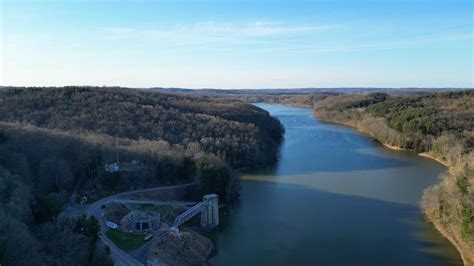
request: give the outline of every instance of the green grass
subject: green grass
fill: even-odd
[[[115,229],[116,230],[108,230],[106,233],[107,237],[116,245],[121,249],[124,250],[133,250],[137,249],[145,244],[147,241],[144,240],[144,236],[139,234],[130,233]]]
[[[148,211],[152,212],[154,211],[159,212],[163,217],[169,210],[170,212],[173,208],[172,206],[168,205],[163,205],[145,204],[141,204],[138,209],[142,211]]]

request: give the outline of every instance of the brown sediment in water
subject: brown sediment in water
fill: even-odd
[[[431,219],[427,217],[429,221],[433,223],[438,232],[449,241],[450,241],[459,253],[461,258],[466,266],[474,266],[474,252],[472,249],[461,244],[457,241],[458,237],[456,233],[454,233],[450,230],[445,225],[438,221]],[[408,150],[398,146],[386,143],[380,142],[371,132],[366,129],[351,123],[348,121],[333,121],[326,118],[322,118],[318,117],[320,120],[333,123],[339,124],[350,127],[355,129],[359,132],[370,137],[375,140],[381,144],[385,147],[394,150]],[[449,164],[444,160],[439,158],[428,152],[424,152],[417,155],[432,159],[445,166],[448,167],[448,170],[451,174],[453,171],[453,166]],[[315,112],[314,115],[317,117]]]

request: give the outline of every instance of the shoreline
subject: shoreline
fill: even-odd
[[[450,165],[445,161],[437,157],[436,157],[430,153],[428,152],[422,152],[424,153],[420,153],[417,155],[424,157],[429,158],[436,161],[441,164],[442,164],[450,169],[452,166]]]
[[[463,252],[461,252],[462,248],[461,247],[453,237],[447,232],[447,228],[442,224],[437,221],[433,221],[428,218],[424,212],[424,214],[426,219],[430,222],[431,222],[438,232],[452,244],[458,252],[465,266],[472,266]]]
[[[458,252],[465,266],[470,266],[472,265],[467,256],[468,256],[463,249],[456,241],[453,236],[448,233],[447,228],[443,225],[433,220],[429,219],[424,212],[422,208],[421,210],[426,219],[433,224],[437,231],[453,245]],[[410,151],[409,149],[405,149],[397,146],[381,142],[374,137],[373,135],[358,127],[355,127],[351,125],[333,121],[319,118],[314,111],[314,116],[319,120],[332,123],[350,127],[358,131],[358,132],[368,136],[385,147],[392,150],[403,151]],[[451,175],[452,171],[452,166],[443,160],[436,157],[428,152],[424,152],[422,153],[417,153],[417,155],[423,157],[431,159],[447,167],[447,170]]]
[[[401,151],[410,151],[407,149],[403,148],[393,145],[385,143],[379,142],[377,139],[377,143],[378,142],[387,148],[394,150]],[[369,135],[371,138],[375,139],[375,138]],[[419,153],[418,155],[420,155]]]

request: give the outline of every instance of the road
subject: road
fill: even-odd
[[[147,204],[145,203],[163,205],[186,206],[195,204],[197,202],[183,201],[171,201],[149,200],[137,200],[123,199],[123,197],[147,192],[152,192],[176,188],[182,188],[194,185],[197,183],[195,182],[186,184],[171,186],[153,188],[129,191],[118,193],[102,199],[90,204],[80,205],[73,202],[70,203],[63,213],[69,217],[76,217],[82,214],[85,214],[89,216],[94,216],[99,222],[100,226],[99,239],[106,245],[110,247],[111,255],[116,265],[144,265],[144,264],[122,250],[115,245],[105,234],[107,228],[103,219],[101,219],[101,206],[114,202],[134,204]],[[146,244],[146,249],[152,244]],[[155,238],[152,242],[158,240]]]

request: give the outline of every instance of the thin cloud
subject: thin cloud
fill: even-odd
[[[331,25],[300,25],[294,26],[281,23],[272,23],[257,21],[253,23],[242,24],[220,23],[212,21],[190,24],[180,24],[168,26],[163,26],[151,29],[142,29],[126,27],[104,27],[98,28],[99,32],[106,38],[111,39],[128,39],[140,41],[146,40],[150,41],[159,40],[178,44],[182,43],[187,44],[208,44],[237,43],[241,44],[258,42],[270,37],[277,38],[283,38],[293,36],[303,36],[309,34],[314,34],[333,29],[337,26]]]
[[[262,52],[285,51],[297,53],[351,52],[366,50],[378,50],[402,48],[441,42],[454,42],[474,39],[472,32],[447,34],[443,33],[414,36],[381,41],[356,41],[348,40],[344,42],[323,42],[322,34],[326,32],[337,33],[336,31],[344,28],[339,25],[290,25],[283,23],[274,23],[258,21],[244,24],[222,23],[209,21],[191,24],[179,24],[158,27],[153,29],[142,29],[127,27],[110,27],[98,28],[100,35],[104,38],[111,39],[130,40],[136,42],[156,44],[169,49],[185,48],[189,51],[232,51],[235,46],[244,46],[254,52]]]
[[[211,21],[203,23],[199,23],[189,26],[184,26],[180,25],[176,28],[179,32],[188,33],[186,32],[214,35],[221,35],[245,37],[258,37],[279,36],[299,34],[304,34],[320,32],[334,28],[336,26],[330,25],[306,26],[297,25],[297,26],[288,25],[281,23],[273,23],[258,21],[251,23],[241,25],[237,25],[228,23],[219,23]]]
[[[315,44],[311,44],[297,45],[299,44],[277,46],[266,49],[268,52],[280,50],[283,51],[299,53],[314,53],[337,52],[353,52],[371,50],[386,50],[410,47],[435,43],[446,42],[453,42],[470,40],[474,40],[474,35],[471,33],[461,33],[457,34],[453,34],[433,36],[428,37],[424,36],[416,38],[408,38],[377,42],[356,42]]]

